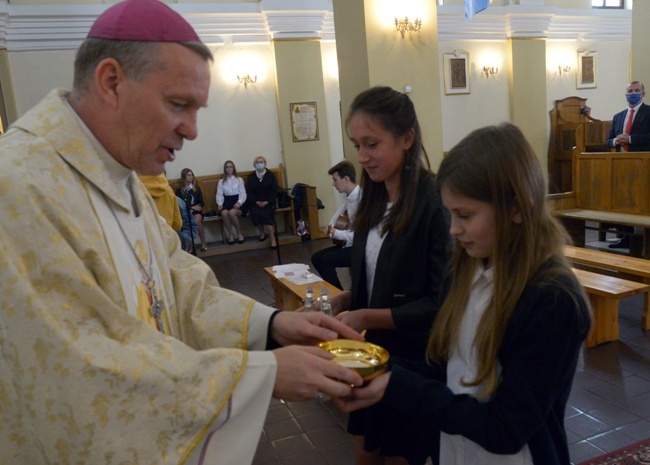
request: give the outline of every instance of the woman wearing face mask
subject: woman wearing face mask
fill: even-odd
[[[275,237],[274,225],[275,203],[278,191],[277,181],[274,174],[270,171],[266,169],[267,162],[264,156],[259,156],[254,159],[255,172],[249,175],[246,184],[246,190],[249,200],[251,219],[253,225],[257,226],[260,232],[259,242],[265,241],[268,236],[271,240],[271,248],[275,249],[277,245]]]

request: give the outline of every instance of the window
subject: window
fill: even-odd
[[[620,9],[624,9],[624,0],[592,0],[592,8],[603,8]]]

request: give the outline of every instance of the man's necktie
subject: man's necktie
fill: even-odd
[[[624,132],[625,134],[629,135],[631,131],[632,124],[634,116],[634,109],[631,109],[629,113],[628,119],[626,125]],[[629,145],[624,143],[623,148],[625,152],[629,151]]]

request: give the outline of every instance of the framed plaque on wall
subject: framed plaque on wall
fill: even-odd
[[[317,108],[316,102],[303,102],[301,103],[290,103],[290,109],[292,133],[293,140],[294,142],[319,140],[319,134]]]

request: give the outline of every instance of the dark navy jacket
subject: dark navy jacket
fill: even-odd
[[[631,141],[629,148],[629,152],[645,152],[650,151],[650,106],[645,104],[641,104],[636,115],[635,115],[630,133]],[[627,112],[627,109],[614,115],[612,124],[607,141],[607,146],[611,148],[615,147],[617,151],[621,151],[621,146],[615,146],[614,143],[616,136],[624,132],[624,123]]]

